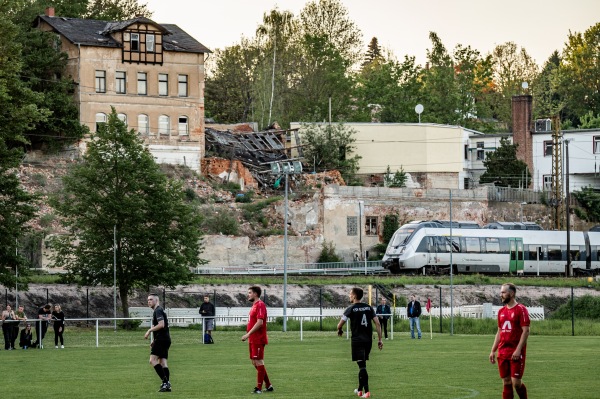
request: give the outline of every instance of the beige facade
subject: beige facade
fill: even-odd
[[[38,17],[38,28],[57,33],[62,49],[68,56],[67,72],[77,84],[75,96],[80,112],[80,122],[94,132],[98,123],[105,122],[112,106],[128,126],[138,132],[159,163],[186,164],[199,172],[201,159],[204,155],[204,59],[209,50],[189,36],[175,25],[161,25],[143,17],[123,22],[107,22],[55,17],[47,15]]]

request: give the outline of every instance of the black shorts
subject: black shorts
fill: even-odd
[[[372,341],[367,342],[352,342],[351,346],[352,348],[352,361],[364,361],[369,360],[369,356],[372,346]]]
[[[170,339],[168,340],[154,340],[151,346],[151,349],[150,354],[159,357],[157,358],[168,359],[168,353],[171,343]]]

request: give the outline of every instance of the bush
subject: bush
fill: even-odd
[[[239,223],[234,212],[228,209],[218,209],[212,208],[206,208],[204,217],[200,228],[207,234],[239,235]]]
[[[595,297],[588,295],[586,295],[575,299],[573,304],[574,310],[575,318],[583,318],[599,320],[600,318],[600,297]],[[571,319],[572,306],[572,302],[570,299],[568,302],[561,306],[552,314],[552,318],[564,320]]]
[[[322,250],[317,260],[317,264],[318,263],[343,262],[343,259],[335,253],[335,246],[333,242],[329,242],[325,241],[322,245]]]

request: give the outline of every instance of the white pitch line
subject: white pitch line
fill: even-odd
[[[477,396],[479,396],[479,391],[472,389],[462,387],[450,386],[445,386],[448,388],[452,388],[465,390],[470,392],[471,393],[467,396],[463,396],[455,398],[451,398],[454,399],[462,399],[473,398]]]

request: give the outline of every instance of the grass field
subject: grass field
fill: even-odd
[[[160,382],[154,371],[148,364],[148,347],[141,330],[133,332],[102,331],[101,348],[94,348],[95,333],[72,329],[65,332],[66,350],[56,350],[49,340],[54,335],[49,331],[44,350],[0,351],[1,398],[142,398],[164,396],[180,398],[231,398],[248,397],[255,384],[255,371],[248,359],[247,344],[240,341],[240,331],[215,331],[215,345],[200,345],[198,330],[173,329],[169,363],[173,393],[157,393]],[[393,340],[385,341],[383,351],[373,351],[368,366],[371,391],[374,398],[497,398],[501,396],[501,386],[496,366],[489,364],[488,356],[494,336],[436,334],[431,341],[428,334],[420,340],[410,340],[407,333],[396,333]],[[299,332],[272,331],[266,353],[266,366],[276,391],[272,393],[264,393],[262,397],[293,398],[351,398],[357,383],[357,365],[350,360],[350,344],[346,339],[337,337],[334,332],[305,332],[301,342]],[[600,355],[599,337],[575,337],[531,336],[528,347],[528,357],[524,380],[531,398],[597,398],[600,391],[600,380],[597,375]]]

